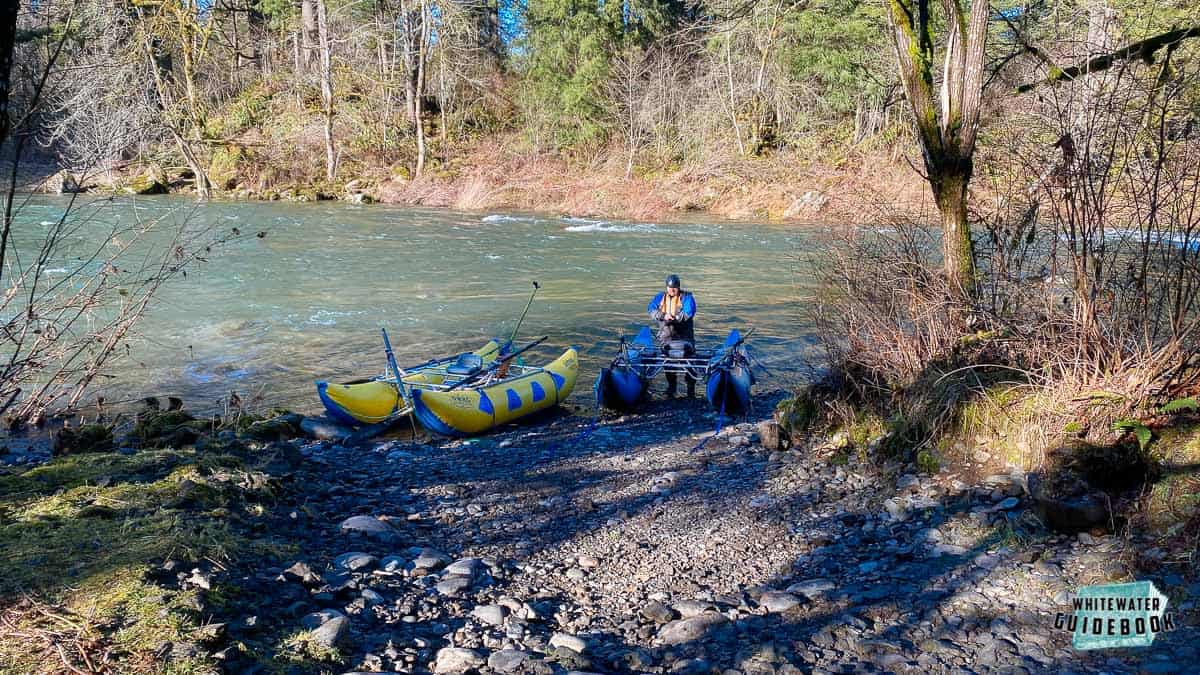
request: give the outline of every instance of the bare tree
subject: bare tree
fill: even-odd
[[[960,0],[942,0],[945,25],[944,56],[940,76],[940,92],[935,89],[935,24],[930,0],[889,0],[886,5],[898,60],[900,78],[913,114],[914,123],[924,162],[925,174],[941,217],[943,268],[952,288],[964,296],[972,296],[976,282],[975,259],[967,209],[968,188],[974,169],[974,157],[984,81],[983,61],[988,29],[989,5],[987,0],[972,1],[969,15]]]
[[[70,37],[79,0],[63,4],[39,3],[38,12],[24,14],[24,30],[35,37],[22,47],[22,64],[36,73],[23,81],[27,88],[20,100],[15,124],[9,124],[15,110],[9,106],[0,129],[0,150],[11,151],[13,166],[4,196],[4,223],[0,246],[0,355],[0,413],[11,412],[13,426],[43,418],[51,408],[76,405],[111,363],[163,284],[200,259],[215,242],[208,229],[165,220],[145,222],[105,218],[110,206],[106,200],[81,208],[74,198],[57,221],[35,228],[23,227],[23,200],[17,191],[16,178],[22,158],[23,139],[37,132],[28,122],[36,117],[46,100],[43,94],[77,65],[59,63],[65,44]],[[0,60],[0,103],[10,101],[9,72],[13,60]],[[4,37],[13,26],[0,26],[0,55],[4,54]],[[92,242],[80,250],[78,241]]]
[[[128,47],[136,42],[128,14],[111,12],[103,2],[82,2],[80,10],[83,19],[77,29],[80,35],[71,52],[71,60],[75,67],[62,69],[45,93],[46,103],[41,112],[43,128],[38,140],[58,154],[60,164],[79,174],[79,181],[86,181],[90,171],[102,172],[110,181],[114,178],[113,171],[124,159],[144,149],[144,143],[162,138],[157,134],[159,113],[153,98],[153,77],[138,50]]]
[[[332,51],[328,18],[325,0],[316,0],[316,7],[320,60],[320,80],[323,106],[324,134],[326,153],[326,178],[331,182],[335,177],[337,158],[333,129],[334,119],[334,100],[332,60]]]
[[[211,17],[206,17],[195,0],[163,0],[159,3],[133,6],[139,19],[139,42],[152,74],[161,114],[161,122],[175,142],[177,148],[193,173],[195,190],[202,199],[212,195],[205,157],[207,151],[206,108],[198,82],[210,53],[209,48],[214,29]]]
[[[647,84],[644,80],[652,66],[646,53],[641,49],[634,47],[626,50],[615,58],[611,67],[611,79],[608,87],[610,96],[616,104],[618,115],[617,126],[622,129],[626,148],[625,179],[631,178],[635,159],[644,131],[644,108],[647,96]]]

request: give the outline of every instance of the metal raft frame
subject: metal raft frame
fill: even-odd
[[[643,380],[650,380],[662,373],[684,374],[698,380],[706,380],[714,370],[730,367],[736,363],[748,363],[740,343],[731,349],[726,349],[724,345],[714,349],[695,349],[691,355],[682,357],[674,357],[663,353],[663,345],[657,344],[648,347],[628,342],[622,335],[619,355],[612,361],[611,368],[627,368],[633,371]]]
[[[399,381],[390,371],[390,367],[386,365],[383,373],[369,380],[388,383],[399,390],[402,405],[389,416],[388,420],[392,420],[410,415],[414,411],[411,390],[434,391],[443,392],[458,388],[465,380],[484,374],[470,383],[471,388],[492,386],[530,375],[538,374],[545,371],[544,367],[510,363],[505,377],[498,377],[497,369],[489,369],[487,363],[481,369],[465,374],[450,373],[446,370],[456,362],[462,354],[453,356],[431,361],[405,369]],[[402,381],[408,376],[429,374],[443,376],[443,381],[439,383]]]

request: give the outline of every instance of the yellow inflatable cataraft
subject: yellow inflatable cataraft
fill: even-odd
[[[396,416],[411,413],[411,404],[399,391],[392,376],[385,375],[375,378],[343,384],[332,384],[320,380],[316,384],[319,397],[332,419],[343,424],[375,424]],[[433,361],[405,370],[402,378],[406,389],[415,390],[425,387],[437,387],[445,382],[494,362],[500,354],[500,344],[494,339],[475,352]]]
[[[543,368],[512,365],[502,378],[486,378],[475,384],[458,389],[440,391],[436,388],[418,388],[412,390],[412,404],[418,420],[431,431],[450,436],[463,436],[481,433],[534,412],[552,407],[565,400],[574,389],[579,367],[577,350],[573,347],[568,349],[557,359]]]

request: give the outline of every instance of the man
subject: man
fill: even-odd
[[[694,353],[694,334],[693,319],[696,312],[696,306],[692,293],[681,290],[680,278],[672,273],[666,279],[666,289],[655,296],[650,302],[647,308],[650,317],[659,324],[658,341],[665,354],[675,353],[689,356]],[[668,384],[667,397],[674,398],[677,388],[677,373],[667,372],[666,376]],[[686,376],[687,394],[689,398],[695,395],[695,379],[690,374]]]

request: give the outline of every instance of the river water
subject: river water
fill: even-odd
[[[60,255],[46,264],[52,278],[79,267],[79,252],[107,236],[109,223],[153,220],[221,234],[242,233],[214,249],[206,261],[168,284],[130,341],[129,357],[107,369],[117,377],[96,390],[111,400],[148,394],[182,396],[193,411],[217,411],[231,391],[261,408],[282,405],[305,413],[319,410],[312,382],[317,379],[346,380],[383,371],[385,359],[378,328],[387,328],[401,366],[476,347],[490,336],[508,336],[536,280],[542,287],[520,331],[527,338],[549,335],[547,342],[525,356],[530,364],[550,360],[569,344],[580,347],[582,370],[574,401],[588,405],[595,373],[612,358],[621,335],[633,335],[647,320],[645,307],[668,273],[678,273],[698,300],[697,333],[700,344],[719,343],[731,328],[755,329],[750,345],[769,370],[762,383],[771,388],[795,385],[819,365],[821,354],[805,310],[815,296],[810,261],[825,241],[821,231],[699,218],[687,222],[639,223],[512,213],[475,213],[329,202],[311,203],[217,202],[200,205],[178,196],[77,201],[68,218],[88,218],[60,247]],[[34,197],[19,209],[15,240],[18,250],[29,250],[68,207],[65,198]]]

